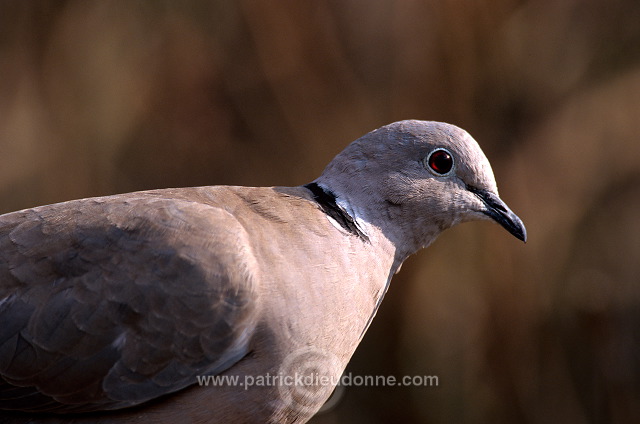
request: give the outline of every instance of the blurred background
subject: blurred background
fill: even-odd
[[[330,159],[352,140],[384,124],[407,118],[447,121],[465,128],[478,140],[493,165],[502,197],[528,226],[529,243],[521,244],[498,226],[487,223],[465,224],[447,232],[428,249],[409,259],[394,280],[383,305],[347,370],[355,375],[437,375],[439,387],[346,387],[334,407],[312,419],[312,423],[640,423],[640,2],[633,0],[480,0],[186,1],[0,1],[0,213],[70,199],[154,188],[222,184],[245,185],[300,185],[316,178]]]

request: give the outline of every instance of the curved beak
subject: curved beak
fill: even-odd
[[[469,187],[470,191],[480,198],[486,208],[481,212],[494,220],[514,236],[525,243],[527,238],[526,228],[520,218],[495,194],[490,191]]]

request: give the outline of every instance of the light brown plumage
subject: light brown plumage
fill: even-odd
[[[1,215],[0,221],[0,422],[97,422],[306,422],[331,392],[323,387],[307,387],[300,393],[283,390],[283,385],[199,387],[197,375],[276,376],[297,352],[319,352],[326,362],[309,356],[286,372],[302,372],[310,366],[329,367],[336,380],[353,353],[376,310],[393,275],[408,255],[429,244],[443,230],[459,222],[492,217],[520,239],[526,238],[523,224],[499,199],[489,164],[474,140],[463,131],[447,124],[407,120],[378,129],[353,143],[330,164],[320,178],[310,185],[290,188],[206,187],[159,190],[72,201]],[[429,170],[424,159],[440,147],[453,154],[453,170],[445,176]]]

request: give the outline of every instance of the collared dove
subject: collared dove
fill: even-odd
[[[490,164],[476,142],[464,130],[442,122],[404,121],[384,126],[356,140],[332,160],[319,178],[306,186],[261,188],[220,186],[156,190],[71,201],[4,214],[0,219],[0,422],[271,423],[305,423],[327,399],[376,312],[391,279],[406,258],[432,242],[442,231],[460,222],[489,218],[525,242],[526,230],[520,219],[500,200]],[[296,374],[330,376],[332,381],[294,383]],[[241,379],[202,385],[204,376],[236,377]]]

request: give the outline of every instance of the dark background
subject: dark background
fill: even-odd
[[[151,188],[220,184],[249,185],[299,185],[313,180],[333,156],[354,139],[386,123],[409,118],[446,121],[467,129],[479,142],[492,163],[503,199],[522,217],[530,233],[525,246],[491,223],[469,223],[448,231],[428,249],[409,259],[396,277],[376,319],[347,370],[356,375],[438,375],[439,387],[347,387],[334,408],[314,418],[313,423],[640,423],[640,4],[637,0],[333,1],[1,1],[0,6],[0,212],[71,199]]]

